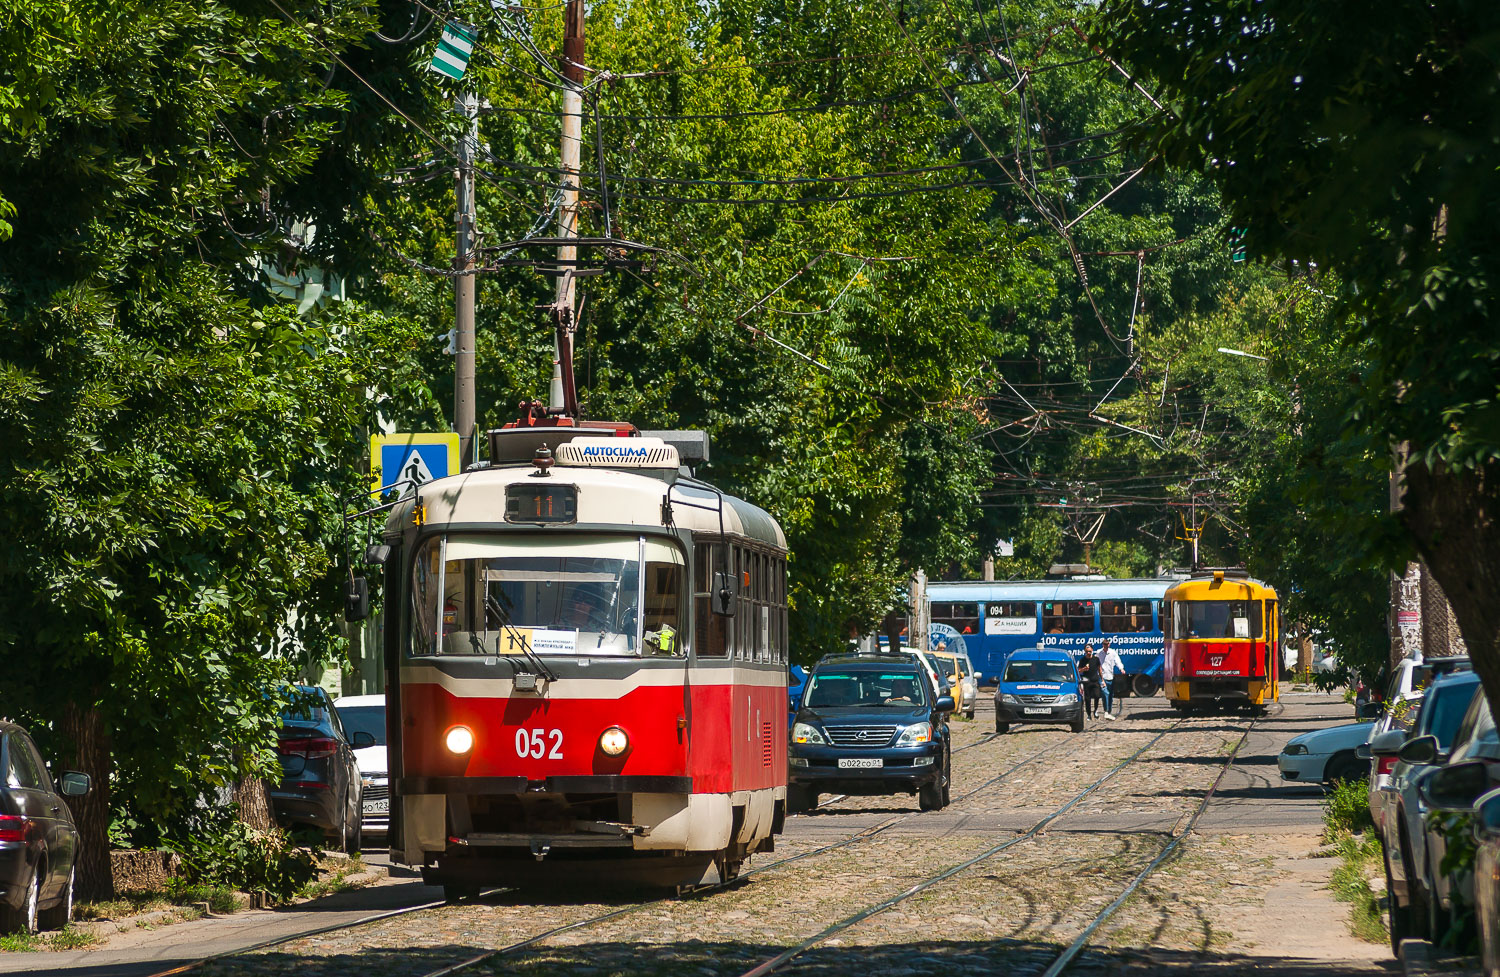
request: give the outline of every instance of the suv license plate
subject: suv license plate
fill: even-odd
[[[1023,710],[1024,714],[1042,714],[1049,715],[1053,710],[1049,707],[1025,707]]]
[[[883,759],[879,758],[840,758],[838,761],[838,767],[842,769],[859,768],[857,769],[878,768],[883,768]]]

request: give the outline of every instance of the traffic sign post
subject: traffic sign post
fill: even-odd
[[[372,493],[379,495],[394,491],[399,499],[433,480],[456,474],[461,470],[460,439],[458,433],[400,433],[372,436],[370,446]]]

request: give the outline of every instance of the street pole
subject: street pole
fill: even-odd
[[[456,231],[455,282],[455,385],[454,428],[460,438],[460,471],[477,460],[475,440],[475,307],[476,276],[473,272],[475,264],[475,183],[473,162],[478,146],[478,98],[472,92],[459,97],[458,108],[465,115],[466,124],[458,142],[457,203],[455,218]]]
[[[567,0],[562,70],[564,78],[562,129],[560,152],[561,198],[558,227],[560,239],[577,239],[579,219],[579,179],[581,152],[585,45],[583,0]],[[576,279],[574,272],[578,249],[573,245],[560,245],[558,249],[559,274],[554,309],[554,358],[549,407],[576,416],[577,408],[573,375],[572,338],[576,323]]]

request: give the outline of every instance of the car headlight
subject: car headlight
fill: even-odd
[[[897,747],[904,747],[915,746],[932,741],[932,725],[928,722],[920,722],[907,727],[901,734],[896,743]]]
[[[1071,693],[1067,693],[1060,695],[1056,701],[1061,705],[1076,704],[1078,701],[1078,695]]]
[[[1284,755],[1306,755],[1308,751],[1307,747],[1302,744],[1290,744],[1283,749]]]
[[[806,723],[798,722],[793,725],[792,738],[793,742],[800,744],[827,745],[827,740],[819,729]]]
[[[472,733],[467,727],[459,725],[452,727],[446,732],[444,742],[449,751],[456,754],[467,754],[474,746],[474,737]]]
[[[999,697],[1000,701],[1009,704],[1019,704],[1019,700],[1015,695],[1001,693]]]
[[[629,747],[629,738],[625,731],[617,726],[612,726],[602,733],[599,740],[600,749],[607,755],[613,757],[622,755]]]

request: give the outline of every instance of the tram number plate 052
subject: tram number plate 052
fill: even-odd
[[[515,736],[515,749],[518,757],[528,757],[536,759],[562,759],[563,732],[559,729],[522,729],[517,730]]]
[[[838,767],[842,769],[858,768],[856,769],[883,768],[883,759],[879,758],[840,758],[838,761]]]
[[[1026,714],[1050,714],[1053,710],[1049,707],[1025,707],[1022,711]]]

